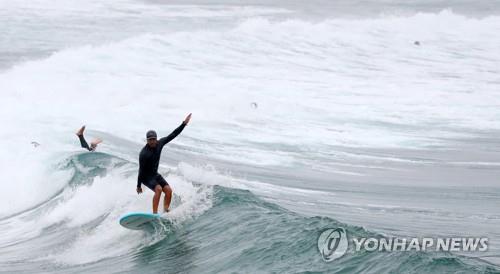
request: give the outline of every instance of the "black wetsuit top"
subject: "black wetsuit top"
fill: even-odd
[[[162,138],[158,140],[158,144],[153,148],[146,144],[142,149],[139,156],[139,171],[137,183],[137,188],[139,188],[142,182],[148,181],[158,174],[158,169],[161,153],[163,146],[172,140],[181,133],[185,126],[184,122],[167,136]]]

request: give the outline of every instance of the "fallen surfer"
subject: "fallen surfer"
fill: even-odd
[[[102,141],[101,139],[97,138],[93,139],[91,142],[90,147],[88,144],[85,139],[84,134],[85,126],[84,124],[76,133],[80,141],[81,147],[86,149],[89,151],[95,151],[97,147],[97,145],[101,143]]]

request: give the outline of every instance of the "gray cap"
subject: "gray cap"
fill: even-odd
[[[146,138],[149,139],[156,139],[157,137],[157,133],[153,130],[149,130],[146,134]]]

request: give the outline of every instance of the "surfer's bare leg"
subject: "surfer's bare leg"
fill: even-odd
[[[171,202],[172,192],[172,191],[169,185],[167,185],[163,187],[163,192],[165,193],[164,200],[164,210],[165,212],[169,212],[169,207]]]
[[[95,151],[98,144],[99,144],[103,141],[101,139],[97,138],[93,139],[91,142],[90,147],[84,137],[85,126],[84,124],[76,133],[80,141],[81,145],[81,147],[86,149],[89,151]]]
[[[85,139],[83,133],[84,135],[85,125],[81,127],[76,133],[80,141],[81,145],[81,147],[86,149],[90,151],[92,151],[92,148],[90,147],[89,146]]]
[[[158,210],[159,202],[161,197],[162,189],[160,185],[157,185],[156,184],[154,193],[155,192],[152,203],[153,203],[153,214],[157,214]]]

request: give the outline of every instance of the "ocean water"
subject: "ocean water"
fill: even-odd
[[[186,1],[19,0],[0,2],[0,170],[0,273],[451,273],[500,273],[500,1],[261,1]],[[139,152],[148,129],[156,129],[161,136],[170,133],[191,111],[194,117],[184,131],[164,149],[160,171],[174,190],[173,210],[166,215],[174,224],[154,234],[126,230],[117,223],[121,215],[131,211],[150,211],[152,193],[135,194]],[[356,251],[351,246],[343,257],[326,263],[318,250],[318,237],[325,228],[343,227],[351,237],[488,237],[489,243],[487,252],[378,252]],[[95,153],[82,150],[74,133],[85,123],[87,139],[98,137],[104,140]]]

